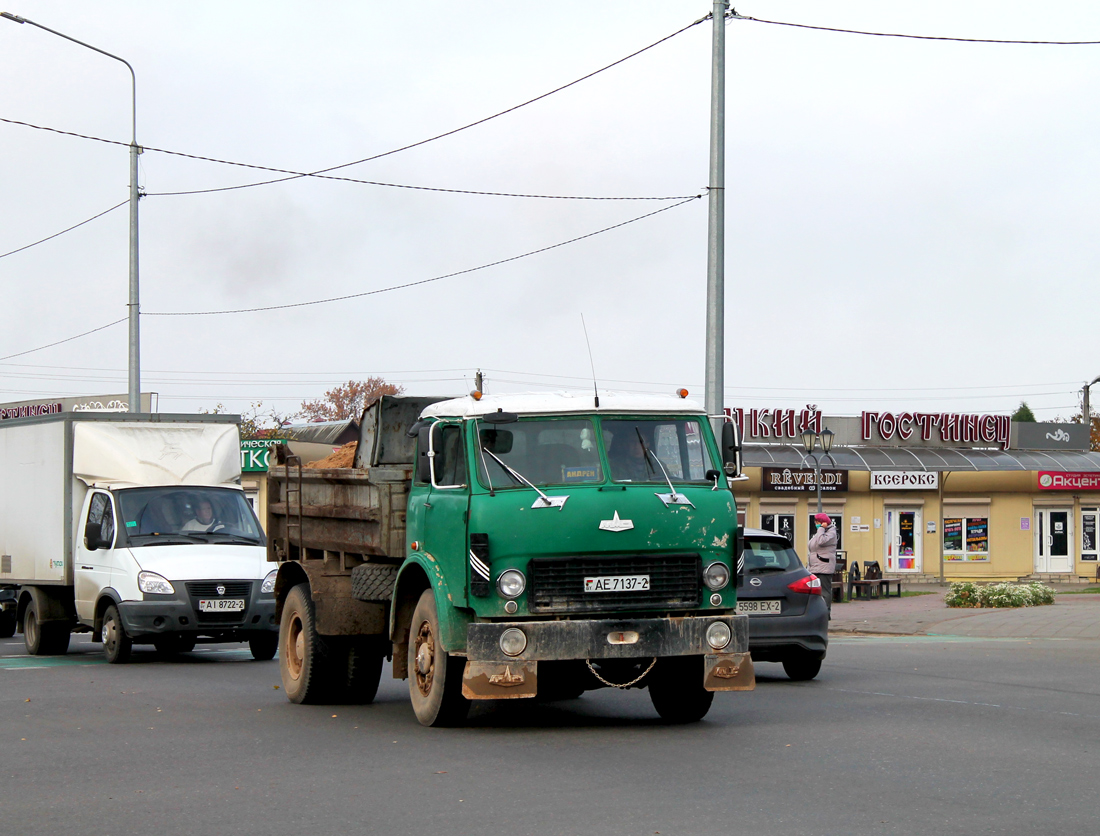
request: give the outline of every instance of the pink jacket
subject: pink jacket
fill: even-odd
[[[820,527],[809,542],[807,563],[810,573],[834,574],[836,567],[836,551],[838,538],[835,526],[831,525]]]

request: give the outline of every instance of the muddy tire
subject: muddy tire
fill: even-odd
[[[288,699],[296,704],[321,704],[331,702],[335,695],[332,660],[325,642],[316,632],[315,610],[307,583],[301,583],[291,589],[283,606],[277,645],[283,687]]]
[[[254,659],[258,661],[268,661],[274,658],[279,646],[279,634],[274,632],[254,633],[248,641],[250,651]]]
[[[423,592],[414,610],[408,640],[408,663],[410,696],[414,712],[421,725],[438,727],[460,725],[465,722],[471,704],[461,693],[465,660],[459,657],[452,657],[443,649],[440,639],[441,635],[433,591],[429,589]]]
[[[783,658],[782,665],[787,676],[793,681],[808,681],[814,679],[818,674],[822,665],[822,659],[817,659],[805,654]]]
[[[131,639],[126,633],[122,623],[118,609],[115,605],[110,605],[104,613],[102,625],[102,641],[104,653],[109,664],[123,664],[130,660],[133,644]]]
[[[354,704],[371,704],[375,698],[379,686],[385,655],[380,643],[372,640],[353,640],[347,648],[344,691],[346,702]]]
[[[714,694],[703,687],[703,657],[693,656],[680,657],[668,657],[659,659],[652,673],[648,688],[653,706],[664,721],[671,724],[683,724],[697,722],[707,714],[711,706]]]
[[[62,655],[67,652],[71,631],[68,623],[47,622],[43,624],[40,620],[36,605],[32,599],[27,608],[24,615],[24,638],[26,650],[29,655]]]

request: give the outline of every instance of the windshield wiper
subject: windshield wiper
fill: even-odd
[[[547,495],[513,468],[508,465],[490,450],[483,451],[492,458],[510,476],[515,480],[527,485],[538,493],[539,497],[532,506],[532,508],[553,507],[562,508],[569,495],[551,497]]]
[[[189,533],[175,532],[163,534],[155,533],[133,535],[128,536],[133,546],[155,545],[186,544],[207,542]],[[143,542],[136,542],[140,537]]]
[[[668,507],[671,504],[694,506],[685,495],[677,493],[666,470],[660,460],[653,451],[650,450],[645,443],[639,428],[635,426],[636,433],[640,444],[646,457],[647,465],[651,471],[652,467],[648,465],[648,458],[651,456],[660,468],[670,489],[670,494],[665,494],[659,493],[655,495]]]
[[[261,541],[254,537],[249,537],[245,535],[233,534],[225,534],[221,532],[208,532],[207,535],[211,535],[227,539],[218,542],[225,542],[255,545],[262,545]]]

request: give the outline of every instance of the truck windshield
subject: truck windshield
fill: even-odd
[[[124,489],[117,492],[122,521],[131,546],[140,546],[187,542],[210,542],[261,545],[265,543],[262,531],[250,505],[240,491],[226,488],[174,486]]]
[[[483,449],[491,453],[535,485],[555,485],[604,481],[593,422],[587,419],[543,420],[535,419],[499,426],[478,425],[480,440]],[[517,486],[517,480],[489,456],[475,452],[481,484],[498,488]]]
[[[608,419],[601,422],[612,480],[618,482],[665,482],[665,474],[654,460],[656,456],[672,483],[699,482],[707,481],[706,473],[713,467],[698,420],[665,418]]]

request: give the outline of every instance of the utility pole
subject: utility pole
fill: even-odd
[[[706,317],[705,408],[716,434],[720,432],[724,407],[724,195],[725,35],[727,0],[714,0],[712,14],[712,74],[708,208],[707,287]]]

